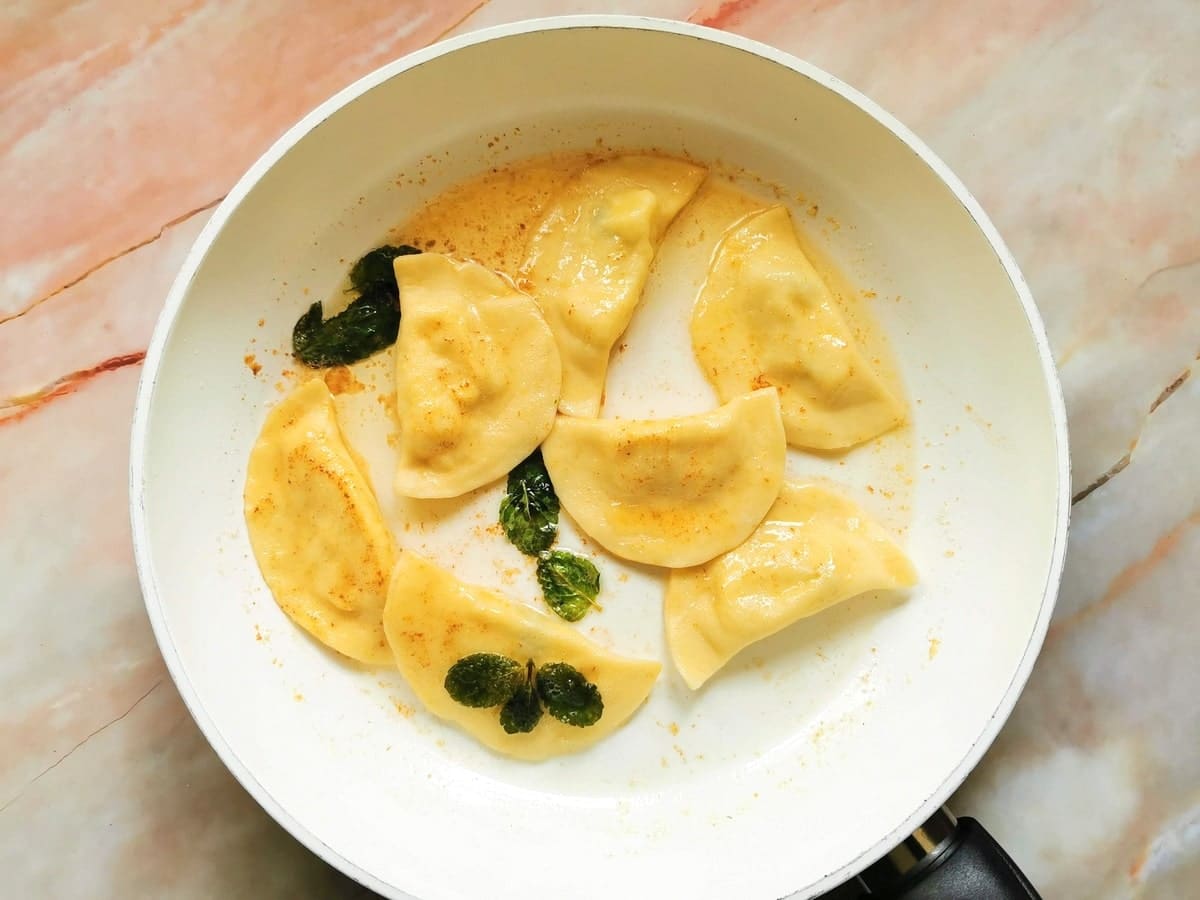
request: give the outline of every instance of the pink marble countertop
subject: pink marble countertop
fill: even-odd
[[[142,356],[166,291],[190,244],[230,185],[282,130],[332,92],[386,61],[452,33],[537,15],[589,11],[628,12],[692,20],[769,42],[822,66],[875,98],[925,138],[980,198],[1018,258],[1046,320],[1070,407],[1076,501],[1065,580],[1049,639],[1012,720],[951,805],[983,819],[1049,898],[1196,897],[1200,889],[1200,459],[1189,441],[1199,437],[1200,270],[1200,6],[1193,0],[1016,0],[963,3],[950,0],[609,0],[396,0],[390,3],[19,0],[0,12],[0,557],[0,893],[13,897],[354,897],[368,894],[298,845],[243,792],[209,748],[176,694],[150,632],[136,578],[126,508],[128,428]]]

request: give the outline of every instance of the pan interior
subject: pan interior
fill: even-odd
[[[159,342],[135,470],[135,517],[149,610],[180,688],[225,761],[268,809],[324,856],[386,893],[426,898],[576,896],[777,897],[808,888],[861,858],[921,808],[944,798],[1003,718],[1049,604],[1062,485],[1054,403],[1038,341],[1002,259],[952,189],[895,133],[819,80],[733,46],[643,27],[520,31],[430,58],[333,109],[259,178],[214,235]],[[663,658],[664,674],[647,705],[624,730],[585,753],[536,765],[502,760],[424,714],[398,674],[354,669],[312,644],[272,603],[250,553],[240,508],[246,458],[288,359],[274,354],[307,304],[331,294],[351,261],[437,191],[495,165],[545,152],[592,148],[598,140],[613,148],[657,148],[755,174],[747,188],[790,205],[800,226],[865,290],[899,365],[914,418],[907,430],[840,458],[792,457],[790,471],[832,478],[898,530],[922,578],[909,597],[861,596],[749,650],[697,694],[672,672],[663,644],[659,578],[644,568],[607,582],[605,612],[584,622],[621,652]],[[661,265],[610,382],[609,405],[625,414],[669,415],[711,402],[681,333],[696,282],[670,277]],[[477,510],[494,516],[495,490],[445,511],[448,523],[430,541],[469,580],[495,581],[495,566],[471,536]],[[347,400],[346,431],[368,459],[384,508],[398,525],[384,419]],[[251,352],[265,368],[256,377],[244,362]],[[864,492],[867,484],[886,486],[892,497]]]

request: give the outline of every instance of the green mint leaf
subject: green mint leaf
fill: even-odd
[[[567,621],[574,622],[582,618],[593,605],[600,608],[596,601],[600,588],[600,574],[595,565],[588,559],[566,550],[542,551],[538,558],[536,574],[546,602],[554,612]]]
[[[475,708],[493,707],[507,702],[529,679],[525,669],[515,660],[502,655],[487,653],[476,653],[462,658],[452,665],[445,678],[444,687],[453,700],[465,706]]]
[[[321,302],[314,302],[298,320],[294,326],[292,336],[294,354],[303,361],[306,355],[309,355],[313,346],[319,339],[323,321],[323,311]]]
[[[566,724],[579,727],[586,727],[594,724],[601,718],[603,711],[603,701],[598,688],[573,667],[568,664],[559,662],[542,665],[536,675],[537,691],[551,716]]]
[[[392,287],[374,286],[353,301],[340,313],[322,322],[321,303],[314,303],[297,322],[293,331],[293,350],[296,357],[309,366],[321,368],[357,362],[393,344],[398,336],[400,313],[398,294],[393,283]]]
[[[531,732],[538,725],[543,713],[541,703],[535,685],[534,667],[532,659],[527,664],[524,678],[520,686],[500,710],[500,722],[506,733],[511,734]]]
[[[506,493],[500,504],[499,520],[507,537],[524,554],[535,555],[550,548],[556,538],[560,505],[542,458],[541,450],[537,449],[508,475]]]
[[[372,288],[380,285],[395,290],[396,284],[393,263],[394,259],[401,256],[416,254],[421,252],[418,248],[407,245],[384,245],[370,251],[357,261],[350,272],[350,280],[354,289],[360,292],[365,292]]]
[[[321,368],[354,363],[392,345],[398,336],[400,317],[399,294],[392,263],[396,257],[422,252],[415,247],[386,245],[372,250],[356,262],[350,273],[351,284],[360,294],[339,314],[323,320],[321,304],[316,302],[300,317],[293,329],[293,353],[299,360],[312,367]]]

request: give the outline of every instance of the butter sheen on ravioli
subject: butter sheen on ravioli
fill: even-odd
[[[534,300],[499,275],[474,262],[456,260],[435,252],[397,257],[394,267],[400,294],[402,317],[395,353],[396,405],[400,428],[395,488],[400,495],[417,498],[445,498],[458,496],[500,478],[535,449],[552,428],[559,396],[561,367],[555,341]]]
[[[662,668],[658,662],[620,656],[594,644],[562,620],[483,587],[468,584],[418,554],[404,550],[395,566],[384,614],[385,630],[398,667],[424,706],[440,718],[450,721],[490,748],[505,755],[525,760],[537,760],[582,750],[618,730],[645,701]],[[447,671],[461,659],[480,652],[506,656],[523,665],[530,659],[538,666],[561,661],[570,665],[600,689],[604,712],[595,724],[585,727],[570,726],[544,714],[532,732],[508,734],[500,724],[497,708],[471,708],[454,701],[444,688]]]
[[[886,533],[853,502],[820,485],[786,483],[765,520],[743,544],[704,565],[671,572],[664,607],[667,641],[675,665],[691,688],[698,688],[742,649],[832,605],[871,590],[905,588],[917,582],[912,564]]]
[[[366,474],[345,443],[337,421],[333,397],[323,381],[315,378],[297,387],[269,413],[249,458],[244,496],[244,510],[249,537],[259,568],[278,605],[293,621],[330,648],[363,663],[388,666],[392,661],[381,621],[396,550]]]
[[[769,388],[740,397],[704,414],[658,420],[582,419],[561,415],[543,446],[543,458],[563,508],[584,531],[612,553],[636,562],[671,567],[699,565],[742,542],[762,519],[778,495],[784,476],[786,445],[776,390]]]
[[[591,165],[563,188],[530,238],[521,273],[538,302],[555,337],[562,361],[562,393],[558,407],[565,414],[590,417],[599,414],[611,349],[629,324],[641,296],[655,255],[669,225],[697,191],[707,172],[700,166],[668,157],[633,155],[613,158]]]
[[[853,446],[885,432],[904,422],[905,406],[888,387],[857,344],[838,309],[830,290],[801,248],[786,208],[777,206],[750,215],[735,223],[719,242],[693,310],[691,332],[694,353],[705,374],[723,401],[755,387],[777,386],[789,445],[829,451]]]

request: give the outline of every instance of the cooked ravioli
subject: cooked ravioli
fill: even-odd
[[[578,751],[602,739],[623,725],[646,699],[661,670],[659,662],[622,657],[593,644],[561,620],[485,588],[464,583],[445,570],[411,551],[401,551],[391,582],[384,617],[386,633],[398,666],[420,700],[433,714],[454,723],[493,750],[519,759],[536,760]],[[470,708],[453,700],[445,687],[447,673],[458,660],[480,653],[504,655],[523,664],[532,659],[536,665],[566,662],[600,689],[604,710],[598,721],[586,727],[567,725],[546,714],[529,733],[508,734],[500,724],[497,708]]]
[[[416,498],[444,498],[458,496],[501,477],[535,449],[552,428],[559,396],[561,368],[554,339],[535,302],[499,275],[474,262],[458,262],[435,252],[396,258],[394,267],[399,287],[402,319],[396,350],[396,407],[400,423],[399,459],[394,486],[399,494]]]
[[[585,532],[614,554],[641,563],[672,567],[696,566],[741,543],[759,523],[779,494],[784,472],[786,447],[776,390],[766,388],[738,398],[706,414],[659,420],[584,419],[561,416],[543,446],[543,458],[562,506]]]
[[[702,566],[671,572],[665,603],[665,624],[669,648],[678,670],[692,689],[698,688],[743,648],[836,603],[870,590],[903,588],[914,584],[917,576],[910,562],[884,531],[855,504],[822,486],[788,483],[763,522],[743,544]]]
[[[322,380],[316,378],[297,387],[269,413],[249,458],[244,497],[245,516],[251,545],[265,581],[283,612],[317,639],[342,654],[368,664],[390,664],[392,660],[381,624],[388,582],[396,551],[365,472],[345,443],[338,424],[332,395]]]
[[[629,323],[642,294],[653,258],[669,224],[689,201],[705,177],[705,169],[677,159],[635,155],[614,158],[591,165],[563,189],[531,237],[522,271],[554,334],[562,359],[562,393],[558,408],[568,415],[595,416],[599,413],[611,349]]]
[[[794,446],[824,450],[850,447],[887,431],[904,421],[905,409],[859,348],[835,304],[831,291],[803,252],[786,209],[778,206],[750,215],[733,225],[718,244],[692,314],[691,333],[695,357],[723,401],[753,388],[772,385],[778,388],[788,442]]]

